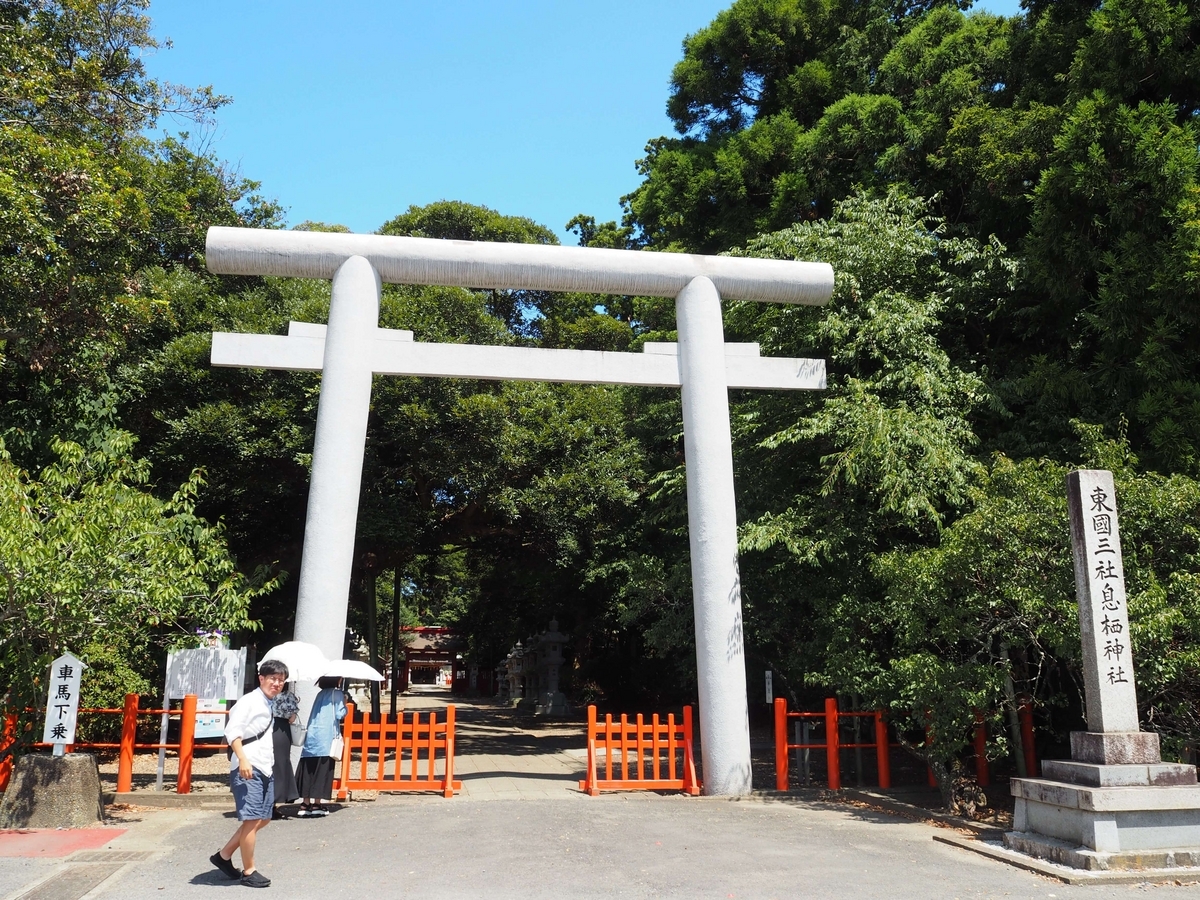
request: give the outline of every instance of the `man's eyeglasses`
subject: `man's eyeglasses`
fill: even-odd
[[[260,676],[265,681],[269,683],[280,684],[286,683],[286,676],[278,675],[271,675],[267,676]]]

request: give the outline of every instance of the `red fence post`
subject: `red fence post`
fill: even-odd
[[[702,787],[695,769],[693,711],[691,705],[684,705],[683,711],[684,772],[682,774],[682,789],[687,793],[693,796],[699,795]]]
[[[455,705],[448,705],[446,712],[446,734],[445,745],[446,749],[445,776],[443,791],[443,796],[448,799],[454,796],[454,765],[455,743]],[[382,774],[382,752],[381,754],[380,770]]]
[[[128,693],[125,697],[116,792],[125,793],[132,791],[132,777],[135,748],[139,699],[138,695],[134,693]]]
[[[774,701],[775,745],[776,780],[776,791],[788,791],[789,783],[789,758],[787,742],[787,703],[786,698],[778,697]]]
[[[828,786],[830,790],[836,791],[841,789],[840,768],[840,755],[839,716],[838,705],[836,697],[826,699],[825,710],[826,741],[828,780]]]
[[[976,711],[975,716],[974,739],[974,746],[976,781],[981,788],[990,785],[990,775],[986,752],[987,728],[981,711]]]
[[[1038,777],[1039,773],[1034,741],[1032,700],[1027,696],[1021,696],[1018,705],[1018,712],[1024,755],[1028,777]]]
[[[15,743],[16,737],[17,716],[13,712],[6,716],[2,740],[0,738],[0,750],[7,750]],[[11,753],[0,762],[0,791],[6,790],[11,777],[12,763]]]
[[[187,694],[182,701],[179,747],[178,772],[176,793],[181,794],[190,793],[194,745],[194,736],[196,721],[197,697],[193,694]]]
[[[599,796],[599,791],[597,784],[598,780],[596,738],[598,732],[597,713],[595,704],[589,704],[587,711],[588,722],[587,729],[587,772],[584,780],[580,782],[580,789],[587,792],[591,796]]]
[[[878,778],[880,789],[887,789],[891,788],[890,759],[890,750],[888,738],[887,725],[883,718],[883,710],[876,710],[874,714]]]

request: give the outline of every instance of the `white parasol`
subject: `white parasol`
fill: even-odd
[[[383,675],[366,663],[356,660],[341,659],[328,662],[322,676],[337,677],[352,680],[376,681],[381,682],[385,680]]]
[[[298,641],[288,641],[273,647],[262,656],[261,661],[276,660],[285,664],[289,671],[289,680],[312,681],[322,676],[328,663],[321,650],[314,644]]]

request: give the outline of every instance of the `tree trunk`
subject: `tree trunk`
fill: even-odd
[[[377,615],[376,575],[373,567],[365,567],[364,572],[364,580],[367,620],[367,638],[370,663],[374,668],[379,669],[379,657]],[[378,717],[380,713],[380,689],[378,681],[371,681],[370,685],[371,707],[372,715]]]
[[[394,716],[397,711],[398,687],[398,680],[402,665],[403,653],[400,641],[401,583],[401,577],[398,565],[394,574],[394,595],[391,620],[391,643],[392,649],[390,703],[390,711]]]

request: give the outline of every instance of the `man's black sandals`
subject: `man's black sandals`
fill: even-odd
[[[244,886],[264,888],[271,884],[271,880],[258,871],[256,870],[248,874],[241,875],[241,882]]]
[[[219,851],[210,856],[210,861],[213,865],[230,879],[235,880],[242,878],[242,872],[233,864],[232,860],[228,860],[221,857]]]

